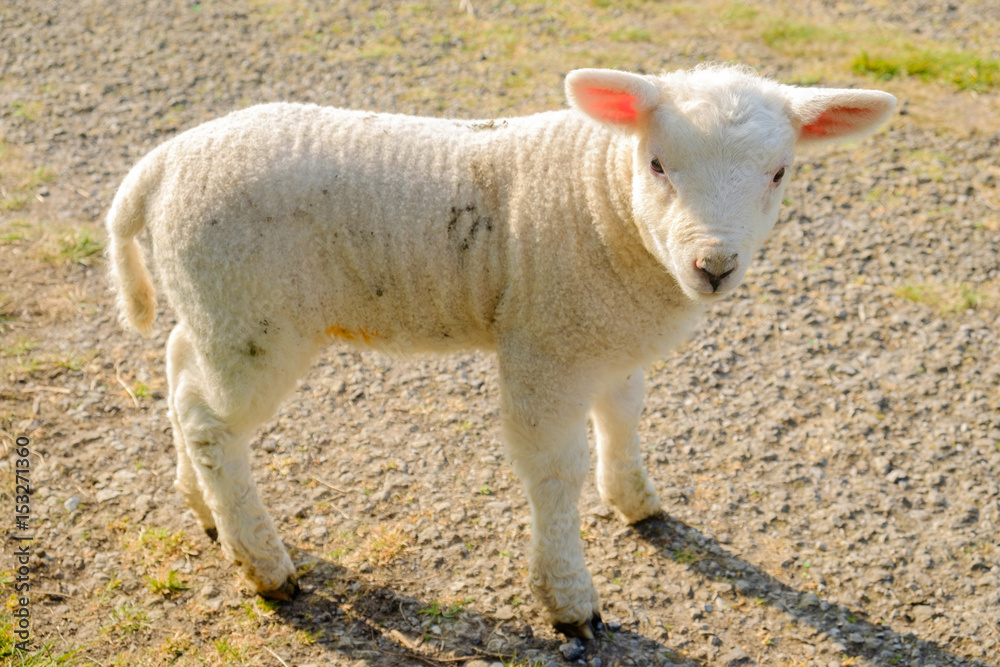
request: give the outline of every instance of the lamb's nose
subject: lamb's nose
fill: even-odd
[[[713,292],[717,292],[720,285],[725,278],[732,273],[736,266],[737,260],[737,254],[723,256],[713,256],[699,259],[694,261],[694,266],[697,272],[704,276],[712,287]]]

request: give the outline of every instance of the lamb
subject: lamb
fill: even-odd
[[[891,115],[896,98],[880,91],[800,88],[778,84],[739,66],[704,66],[655,76],[596,69],[573,70],[565,80],[570,109],[486,122],[422,118],[284,103],[256,106],[194,128],[156,148],[127,174],[107,217],[111,273],[124,326],[150,333],[157,301],[136,235],[147,227],[162,288],[178,320],[166,347],[169,410],[178,460],[175,485],[202,525],[262,596],[288,600],[297,590],[295,569],[252,482],[248,450],[253,433],[273,413],[320,351],[335,341],[391,352],[491,349],[498,355],[503,439],[507,456],[525,486],[532,513],[529,586],[550,622],[564,634],[590,639],[600,627],[600,600],[584,560],[577,503],[588,466],[587,417],[595,424],[599,496],[628,524],[660,513],[660,501],[643,468],[637,431],[643,400],[643,368],[693,332],[706,308],[740,285],[751,260],[776,221],[797,145],[858,137],[874,130]]]

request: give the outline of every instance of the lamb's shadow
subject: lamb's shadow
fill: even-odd
[[[375,583],[359,577],[354,570],[343,568],[299,549],[295,556],[296,562],[306,564],[307,573],[300,577],[301,592],[295,599],[278,607],[276,615],[283,622],[315,640],[314,646],[322,649],[324,656],[283,656],[288,664],[334,661],[334,655],[379,666],[427,665],[444,667],[478,659],[490,664],[500,661],[506,665],[567,664],[558,648],[565,640],[539,625],[533,627],[545,636],[536,636],[524,620],[502,620],[479,611],[473,602],[454,613],[444,607],[435,608],[431,601],[417,599],[394,590],[391,585]],[[587,646],[584,659],[600,656],[605,665],[626,664],[626,658],[645,657],[638,665],[700,665],[677,651],[646,637],[623,630],[612,634],[605,634]]]
[[[307,564],[307,572],[301,577],[302,593],[292,602],[280,605],[276,614],[284,622],[316,640],[328,659],[336,655],[374,665],[462,665],[458,657],[510,664],[563,661],[558,649],[563,640],[545,629],[538,638],[523,620],[502,620],[476,609],[475,601],[451,616],[442,608],[434,611],[434,603],[402,594],[388,584],[373,583],[355,572],[299,549],[295,561]],[[698,530],[663,514],[633,526],[634,534],[654,547],[657,555],[685,564],[696,574],[710,580],[734,583],[731,595],[770,605],[799,623],[813,627],[835,643],[839,654],[869,660],[876,664],[943,664],[989,667],[984,662],[954,655],[935,643],[864,619],[864,613],[794,588],[728,552],[724,547]],[[601,657],[604,665],[642,657],[641,664],[692,665],[703,663],[686,656],[672,639],[666,644],[624,629],[589,643],[584,658]]]
[[[730,553],[716,541],[682,522],[662,514],[635,525],[634,530],[643,539],[656,548],[656,553],[680,563],[686,563],[691,570],[710,580],[733,583],[732,595],[748,598],[776,608],[801,624],[811,626],[834,641],[843,655],[870,660],[877,664],[943,664],[988,667],[988,663],[954,655],[933,642],[921,639],[912,632],[901,633],[886,625],[873,623],[864,619],[865,613],[794,588]]]

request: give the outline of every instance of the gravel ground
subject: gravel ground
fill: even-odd
[[[665,515],[634,528],[620,525],[589,482],[580,501],[587,555],[612,631],[586,647],[567,642],[544,624],[524,583],[530,510],[500,446],[495,362],[487,355],[402,359],[332,348],[254,443],[254,464],[262,494],[302,573],[302,595],[288,605],[255,602],[171,488],[174,465],[164,394],[162,352],[173,314],[160,312],[154,339],[139,339],[118,329],[100,262],[54,262],[38,258],[49,231],[69,225],[95,231],[128,167],[158,142],[186,128],[250,103],[284,99],[392,111],[481,118],[563,105],[560,81],[570,67],[592,65],[601,40],[550,47],[551,12],[540,5],[475,2],[476,18],[445,2],[408,15],[373,3],[302,3],[52,2],[32,1],[0,9],[0,119],[8,153],[56,172],[21,212],[0,212],[4,232],[20,221],[40,229],[37,239],[4,241],[0,279],[0,320],[6,364],[0,386],[6,481],[12,465],[11,437],[27,433],[33,444],[32,624],[37,644],[70,664],[543,665],[1000,665],[1000,275],[999,132],[919,125],[901,114],[886,131],[858,144],[813,150],[801,158],[780,222],[737,295],[714,308],[692,341],[647,371],[648,400],[641,428],[650,475],[662,495]],[[997,13],[984,2],[933,11],[939,2],[812,2],[812,19],[834,21],[863,12],[904,32],[975,44]],[[698,43],[637,43],[621,67],[654,70],[719,56],[730,46],[721,37]],[[539,36],[539,53],[520,54],[502,35],[470,54],[447,26],[510,23]],[[606,8],[585,8],[599,21],[655,8]],[[158,592],[154,582],[171,570],[187,588]],[[739,48],[749,62],[763,63],[769,54],[753,44]],[[387,29],[402,49],[375,49]],[[776,60],[763,69],[780,72],[794,64]],[[5,481],[3,502],[9,507],[14,483]]]

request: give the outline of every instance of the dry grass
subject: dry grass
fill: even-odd
[[[384,567],[390,565],[402,555],[408,546],[406,533],[400,524],[379,524],[369,528],[363,537],[359,547],[350,557],[362,560],[375,567]]]

